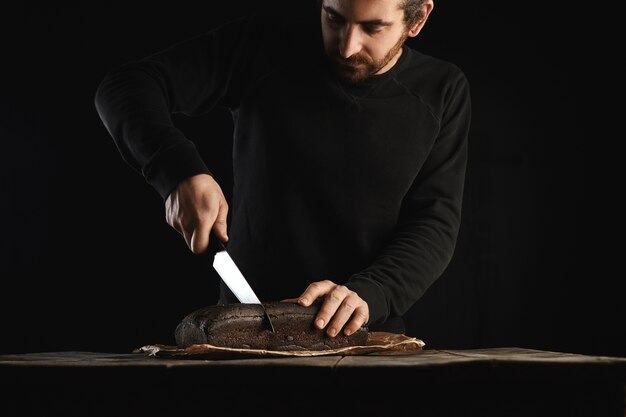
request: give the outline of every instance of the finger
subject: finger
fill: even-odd
[[[339,308],[350,291],[344,286],[336,285],[334,289],[329,292],[326,296],[315,319],[316,326],[320,329],[324,328],[331,320]],[[328,326],[327,329],[327,334],[333,338],[341,328],[332,327]]]
[[[349,291],[346,296],[338,307],[331,320],[328,326],[327,334],[332,337],[336,336],[351,318],[357,307],[359,307],[362,301],[355,292]]]
[[[168,223],[174,230],[180,234],[180,235],[185,236],[181,223],[177,221],[173,221],[170,223],[169,221]]]
[[[205,220],[200,222],[198,226],[194,228],[191,237],[190,247],[193,253],[198,254],[202,253],[206,251],[208,247],[210,236],[211,226],[212,226],[211,222]]]
[[[299,298],[288,298],[290,299],[284,299],[280,301],[282,302],[297,303],[299,302]]]
[[[354,333],[366,324],[369,319],[369,309],[367,303],[361,299],[362,302],[354,311],[350,320],[344,329],[344,335],[348,336]]]
[[[215,221],[212,228],[217,237],[224,242],[228,241],[227,230],[227,223],[228,205],[225,201],[221,201],[219,205],[219,210]]]
[[[175,202],[171,195],[168,198],[165,209],[165,216],[167,224],[169,225],[180,234],[184,235],[181,223],[180,222],[176,215],[178,209],[178,205]]]
[[[312,282],[307,288],[301,295],[298,300],[299,304],[306,307],[310,305],[318,298],[326,294],[332,290],[336,286],[333,282],[328,280]]]
[[[192,243],[191,245],[192,237],[192,233],[187,233],[185,229],[181,227],[179,231],[179,232],[183,237],[186,243],[190,250],[192,249]]]

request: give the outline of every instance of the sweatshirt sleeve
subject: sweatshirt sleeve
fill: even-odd
[[[217,105],[236,106],[242,88],[240,80],[245,79],[243,59],[250,56],[242,48],[247,18],[241,18],[152,55],[120,66],[108,72],[97,88],[95,96],[95,107],[103,123],[113,139],[125,162],[144,176],[164,200],[180,181],[190,176],[201,173],[210,173],[193,143],[173,124],[171,114],[178,113],[193,116],[202,115]]]
[[[397,228],[390,242],[372,264],[350,278],[346,285],[368,303],[370,315],[369,325],[381,324],[391,316],[402,316],[425,292],[430,285],[442,274],[452,258],[459,230],[468,151],[468,141],[471,113],[469,85],[461,72],[444,93],[445,97],[438,135],[428,157],[404,199]]]

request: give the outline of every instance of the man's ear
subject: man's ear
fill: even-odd
[[[409,29],[408,33],[408,37],[413,37],[417,36],[422,29],[434,7],[434,4],[432,0],[428,0],[421,6],[422,14],[422,18],[413,24]]]

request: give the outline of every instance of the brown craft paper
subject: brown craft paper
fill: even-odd
[[[334,355],[394,355],[411,354],[421,351],[425,344],[422,340],[401,334],[382,332],[369,332],[367,345],[347,347],[329,350],[317,351],[308,350],[302,351],[280,351],[253,349],[240,349],[214,346],[207,344],[199,344],[184,348],[173,346],[157,344],[144,346],[134,350],[134,353],[141,353],[151,356],[167,358],[194,359],[236,359],[258,357],[304,357]]]

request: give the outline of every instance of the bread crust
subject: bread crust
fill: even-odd
[[[175,337],[178,347],[185,348],[195,344],[209,344],[214,346],[244,349],[256,349],[285,351],[308,350],[326,350],[352,346],[367,345],[368,329],[364,326],[348,337],[341,332],[335,337],[328,336],[325,330],[320,330],[314,327],[313,321],[322,303],[317,302],[307,308],[295,303],[281,302],[263,304],[272,321],[275,329],[274,334],[269,328],[261,304],[242,304],[214,305],[201,308],[192,312],[180,322],[175,331]]]

